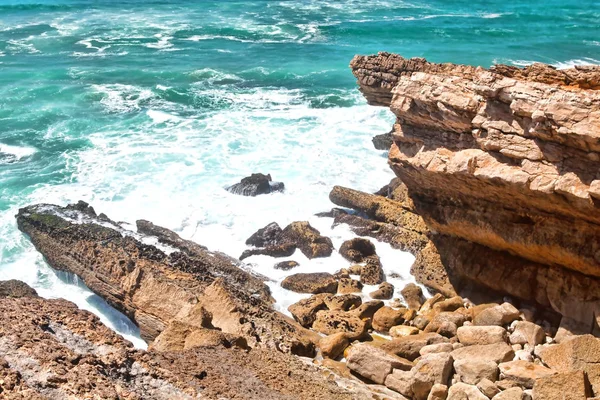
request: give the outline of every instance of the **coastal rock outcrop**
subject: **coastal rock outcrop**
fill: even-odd
[[[166,229],[155,227],[151,230],[171,246],[161,249],[141,242],[136,233],[130,232],[108,222],[99,221],[90,207],[72,206],[62,207],[44,204],[26,207],[20,210],[17,219],[18,227],[29,236],[32,242],[53,268],[75,274],[93,291],[131,319],[140,327],[142,337],[150,343],[174,322],[181,322],[198,329],[206,328],[206,313],[210,313],[212,326],[222,332],[244,338],[250,347],[262,347],[311,356],[320,337],[304,328],[288,317],[273,310],[271,292],[261,279],[239,268],[234,259],[219,253],[214,253],[184,241],[173,232],[165,236]],[[138,226],[149,227],[147,223],[138,221]],[[189,329],[191,335],[195,330]]]
[[[275,192],[279,192],[283,191],[285,187],[283,182],[273,182],[270,174],[255,173],[250,176],[243,178],[240,182],[226,188],[230,193],[246,196],[252,196],[252,197],[263,194],[267,194]]]
[[[330,195],[333,203],[365,212],[381,228],[370,233],[416,255],[412,271],[418,280],[434,290],[450,296],[457,292],[508,294],[553,310],[564,316],[560,327],[569,332],[590,333],[599,331],[600,297],[600,67],[579,67],[561,70],[542,64],[521,68],[498,65],[487,70],[479,67],[430,63],[421,58],[407,59],[386,52],[371,56],[356,56],[350,64],[362,92],[370,104],[389,107],[396,116],[389,162],[398,179],[387,187],[387,196],[365,194],[337,186]],[[349,222],[352,217],[339,214],[339,222]]]

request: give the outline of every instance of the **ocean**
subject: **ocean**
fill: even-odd
[[[181,236],[237,257],[245,249],[244,240],[255,231],[273,220],[284,226],[291,221],[306,220],[333,239],[336,248],[353,234],[342,225],[332,230],[331,219],[319,219],[312,214],[332,208],[327,196],[334,184],[375,192],[394,176],[387,166],[386,152],[373,149],[371,137],[389,131],[394,119],[389,110],[367,106],[347,65],[354,55],[387,51],[434,61],[489,66],[498,62],[521,66],[540,61],[563,68],[578,64],[600,64],[600,1],[546,1],[422,0],[398,1],[316,0],[292,1],[0,0],[0,279],[21,279],[47,298],[63,297],[100,316],[101,320],[140,347],[145,346],[136,327],[73,277],[53,271],[16,227],[14,216],[20,206],[42,202],[64,205],[82,199],[115,220],[133,224],[140,217],[177,231]],[[269,173],[287,186],[285,193],[248,198],[231,194],[223,189],[253,172]],[[274,270],[272,257],[258,256],[247,259],[248,267],[268,277],[280,311],[303,296],[280,289],[278,285],[288,272]],[[409,270],[413,257],[376,242],[385,271],[397,273],[396,286],[412,281]],[[308,260],[298,252],[290,258],[300,262],[301,272],[335,271],[349,264],[337,254],[325,259]]]

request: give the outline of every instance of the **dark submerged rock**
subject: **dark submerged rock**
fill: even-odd
[[[255,173],[248,177],[243,178],[240,182],[226,188],[230,193],[246,196],[255,196],[263,194],[268,194],[274,192],[280,192],[284,190],[284,184],[281,182],[273,182],[270,174]]]
[[[246,245],[249,245],[257,247],[264,247],[277,244],[281,234],[283,232],[279,225],[275,222],[273,222],[260,229],[249,237],[246,241]]]

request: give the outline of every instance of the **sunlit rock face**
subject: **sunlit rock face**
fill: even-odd
[[[523,69],[500,65],[487,69],[451,64],[434,64],[421,59],[405,59],[397,55],[381,53],[373,56],[356,56],[350,64],[362,92],[370,104],[389,107],[397,118],[393,128],[393,142],[389,155],[390,166],[406,187],[410,202],[401,202],[402,209],[421,215],[427,227],[427,232],[439,254],[444,271],[449,277],[449,285],[456,289],[474,286],[492,289],[547,306],[584,324],[584,331],[591,331],[600,305],[600,86],[600,67],[579,67],[562,70],[538,63]],[[428,271],[420,277],[425,284],[443,272]]]

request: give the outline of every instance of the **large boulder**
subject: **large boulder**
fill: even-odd
[[[354,262],[363,262],[367,257],[376,256],[376,250],[374,244],[370,240],[362,238],[355,238],[350,240],[344,241],[339,250],[340,255],[341,255],[348,260]]]
[[[255,196],[263,194],[268,194],[274,192],[280,192],[284,190],[284,184],[281,182],[273,182],[270,174],[254,173],[249,176],[244,178],[239,182],[226,188],[230,193],[246,196]]]
[[[330,310],[338,310],[347,311],[358,308],[362,304],[362,300],[360,296],[352,294],[343,294],[341,295],[331,296],[326,298],[325,302],[327,306]]]
[[[393,296],[394,290],[394,286],[388,282],[384,282],[380,284],[378,289],[370,293],[369,292],[370,297],[374,299],[387,300],[391,299]]]
[[[531,346],[535,346],[543,343],[546,337],[544,330],[538,325],[534,323],[525,321],[518,321],[514,327],[514,331],[510,336],[510,344],[519,344],[523,345],[528,344]]]
[[[339,333],[345,333],[349,340],[354,340],[362,338],[366,333],[368,327],[365,321],[348,312],[336,310],[325,310],[317,312],[312,328],[316,331],[328,335]]]
[[[333,296],[331,294],[321,293],[299,301],[288,307],[288,311],[291,313],[295,320],[303,326],[308,328],[311,327],[315,320],[317,312],[328,308],[326,302],[327,299]]]
[[[383,282],[385,278],[383,270],[378,258],[376,259],[369,259],[365,265],[361,267],[360,272],[360,280],[363,284],[368,285],[377,285]]]
[[[281,236],[281,241],[295,243],[297,246],[307,258],[311,259],[319,257],[326,257],[330,256],[333,250],[333,245],[331,239],[321,235],[319,231],[311,226],[308,222],[304,221],[300,222],[293,222],[283,229]]]
[[[539,353],[539,355],[545,365],[558,372],[562,373],[566,373],[578,370],[584,371],[591,385],[594,395],[600,395],[600,339],[596,338],[591,335],[584,335],[572,339],[558,345],[544,346]]]
[[[372,322],[373,329],[380,332],[387,333],[392,326],[400,325],[404,320],[404,316],[407,310],[405,309],[395,309],[385,306],[381,308],[374,314]]]
[[[360,281],[349,278],[340,278],[338,286],[338,292],[342,294],[349,293],[358,293],[362,292],[363,285]]]
[[[428,345],[446,342],[446,338],[436,333],[422,333],[420,334],[398,337],[380,346],[386,351],[399,356],[410,360],[414,360],[420,356],[420,350],[424,347]]]
[[[413,375],[411,387],[415,400],[426,400],[432,388],[436,384],[447,384],[451,375],[453,368],[453,360],[450,354],[446,353],[432,353],[421,357],[413,369]]]
[[[384,150],[389,151],[390,148],[393,143],[392,132],[387,132],[389,133],[380,134],[373,137],[372,140],[375,149],[380,150]]]
[[[412,386],[413,372],[412,370],[406,371],[398,369],[394,369],[391,374],[388,375],[385,380],[385,386],[409,398],[413,398]]]
[[[485,326],[495,325],[502,326],[509,324],[519,318],[520,314],[519,310],[509,303],[503,303],[503,304],[485,309],[476,316],[473,321],[474,325]]]
[[[557,373],[554,371],[541,365],[522,360],[518,360],[514,361],[506,362],[499,364],[502,379],[508,379],[518,384],[523,387],[532,388],[537,379],[551,376]]]
[[[324,337],[319,341],[318,346],[323,356],[333,359],[337,358],[348,347],[349,343],[348,335],[344,332],[340,332]]]
[[[454,368],[461,381],[465,383],[475,385],[484,379],[494,382],[498,379],[499,374],[498,365],[494,360],[481,360],[475,359],[473,360],[465,359],[454,361]]]
[[[487,396],[486,396],[475,386],[460,382],[453,385],[449,388],[447,400],[489,400]]]
[[[323,293],[336,293],[338,284],[337,280],[329,273],[297,273],[287,277],[281,282],[281,286],[286,289],[299,293],[310,293],[314,294]]]
[[[462,347],[455,350],[451,353],[455,361],[462,360],[482,360],[486,361],[489,360],[498,363],[510,361],[512,360],[515,354],[511,346],[505,343],[494,343],[496,344],[482,345],[475,345]]]
[[[351,346],[347,354],[347,366],[353,371],[365,378],[379,384],[384,384],[387,376],[391,373],[393,369],[397,369],[406,370],[412,368],[412,363],[402,358],[391,355],[377,347],[364,343],[361,343]]]
[[[249,237],[246,241],[246,245],[257,247],[265,247],[277,244],[279,240],[281,233],[283,232],[279,225],[275,222],[273,222],[260,229]]]
[[[282,257],[288,257],[293,255],[296,249],[296,244],[289,242],[282,242],[277,244],[272,245],[262,248],[257,248],[249,249],[244,251],[239,258],[239,260],[243,260],[249,257],[256,255],[265,255],[277,258]]]
[[[566,400],[584,400],[592,395],[586,380],[584,371],[572,371],[574,372],[561,373],[542,378],[536,380],[533,387],[533,398],[536,400],[553,400],[557,399]]]
[[[425,297],[424,297],[422,289],[417,285],[413,283],[409,283],[400,291],[409,308],[410,309],[419,310],[425,301]]]
[[[467,346],[474,345],[483,345],[499,343],[507,343],[507,330],[499,326],[472,326],[463,326],[457,329],[457,335],[459,342]]]

